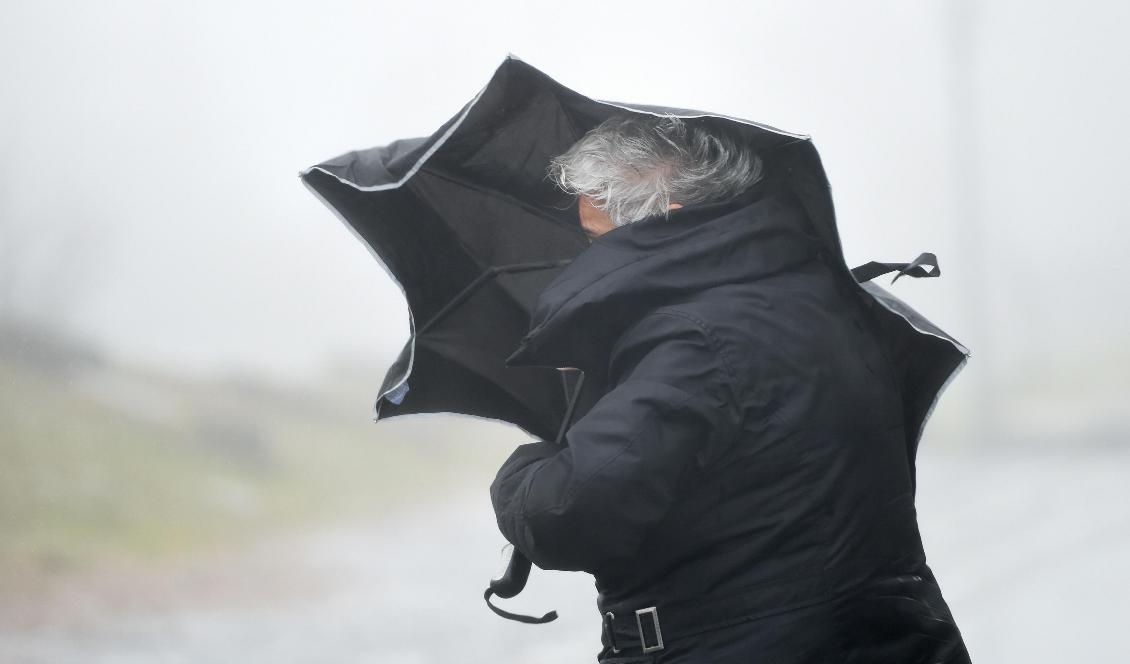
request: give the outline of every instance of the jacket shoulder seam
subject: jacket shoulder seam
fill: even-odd
[[[634,448],[647,422],[641,422],[633,431],[627,443],[613,455],[594,469],[583,479],[579,479],[557,503],[531,511],[524,510],[529,491],[524,497],[520,514],[528,518],[544,513],[563,509],[573,501],[582,488],[594,479],[607,467],[618,460],[625,454]],[[689,395],[676,403],[675,408],[681,407],[691,399],[694,395]],[[540,467],[534,470],[534,476],[539,471]],[[533,485],[533,478],[529,484]]]
[[[718,353],[720,358],[720,363],[728,376],[732,384],[736,387],[739,383],[727,350],[722,342],[714,333],[710,325],[699,317],[679,309],[668,308],[655,311],[648,315],[663,315],[682,318],[696,325],[703,333]]]

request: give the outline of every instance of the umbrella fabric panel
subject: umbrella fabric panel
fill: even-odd
[[[577,228],[576,218],[569,216],[568,209],[572,204],[571,198],[556,187],[545,175],[550,159],[566,150],[587,131],[588,127],[578,124],[569,113],[564,112],[558,98],[529,78],[526,71],[496,76],[460,126],[429,160],[427,166],[433,172],[460,175],[479,189],[501,192],[558,218],[566,225]]]
[[[535,438],[545,439],[554,437],[565,407],[565,399],[561,386],[545,378],[527,381],[529,392],[518,395],[508,392],[502,385],[475,371],[466,362],[456,362],[428,348],[416,347],[413,368],[407,380],[408,389],[401,404],[396,404],[386,398],[379,398],[376,403],[374,419],[379,420],[401,415],[450,412],[510,422]]]
[[[362,189],[389,188],[397,185],[399,181],[409,174],[427,151],[438,142],[438,135],[428,138],[413,138],[399,139],[379,148],[348,152],[313,167],[303,174],[306,178],[312,171],[320,171],[330,175],[352,187]]]
[[[407,189],[399,189],[377,192],[366,192],[342,185],[332,176],[316,171],[307,176],[313,188],[348,221],[356,234],[376,255],[404,291],[414,318],[419,323],[425,322],[482,272],[482,268],[446,230],[445,221]]]
[[[501,274],[490,279],[436,317],[415,328],[405,353],[413,353],[411,372],[399,367],[391,368],[381,392],[382,396],[402,381],[407,382],[407,391],[398,404],[378,397],[376,419],[404,414],[427,412],[459,412],[509,421],[538,437],[551,437],[567,406],[555,369],[529,368],[519,371],[506,367],[502,360],[511,350],[514,338],[503,331],[526,329],[529,313],[512,291],[504,287],[505,280],[516,275]],[[540,278],[551,280],[554,272],[548,271]]]
[[[406,186],[420,201],[425,201],[432,213],[442,220],[467,255],[479,263],[481,269],[530,262],[572,259],[590,244],[577,222],[577,210],[575,201],[562,208],[556,217],[501,192],[483,189],[465,179],[460,179],[432,171],[431,166],[421,170]],[[528,302],[532,308],[536,296]]]
[[[446,325],[431,322],[467,285],[483,274],[484,269],[441,216],[408,188],[366,191],[347,186],[326,173],[314,171],[305,176],[311,187],[346,219],[358,220],[349,226],[374,253],[406,294],[411,322],[410,337],[396,363],[387,372],[374,409],[374,419],[421,412],[458,412],[509,421],[536,435],[552,436],[565,407],[557,375],[551,370],[534,368],[518,374],[504,368],[503,360],[528,324],[527,306],[555,272],[526,276],[529,283],[518,287],[516,278],[500,275],[487,282],[462,307],[475,315],[459,316],[457,306]],[[464,343],[464,350],[482,349],[481,340],[498,344],[494,362],[480,362],[477,369],[460,364],[467,355],[440,341],[437,347],[427,348],[428,336],[418,333],[440,334],[465,320],[477,324],[481,331]],[[383,398],[395,389],[394,401]],[[477,399],[472,403],[467,396],[473,393]]]
[[[350,187],[365,190],[383,190],[395,188],[412,175],[431,153],[441,145],[449,133],[454,130],[461,118],[474,104],[474,99],[430,136],[399,139],[386,145],[360,150],[350,151],[311,167],[300,173],[301,177],[307,179],[314,173],[320,171],[333,177]]]

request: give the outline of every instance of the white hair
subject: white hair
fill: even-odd
[[[763,178],[763,161],[754,151],[728,135],[699,124],[689,124],[676,116],[668,114],[660,116],[628,115],[609,118],[590,131],[564,153],[552,159],[548,169],[549,177],[566,192],[586,196],[609,216],[616,227],[658,214],[666,214],[672,202],[687,205],[725,200],[737,195]]]

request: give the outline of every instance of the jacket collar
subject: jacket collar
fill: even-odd
[[[626,328],[654,308],[692,298],[703,290],[726,284],[755,280],[813,259],[822,247],[797,198],[776,180],[767,177],[735,198],[723,202],[683,207],[617,227],[596,238],[542,291],[535,306],[529,331],[506,361],[507,366],[574,367],[603,376],[611,348]]]

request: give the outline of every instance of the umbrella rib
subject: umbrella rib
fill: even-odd
[[[485,195],[503,200],[522,209],[540,220],[551,223],[554,227],[571,232],[580,237],[584,237],[583,231],[578,224],[576,228],[561,224],[557,219],[546,214],[537,207],[510,195],[495,189],[480,186],[452,174],[425,167],[420,170],[427,174]]]
[[[571,263],[572,258],[549,261],[540,261],[487,267],[482,273],[466,286],[425,323],[416,333],[422,334],[440,321],[484,284],[487,280],[503,272],[517,272],[558,267]],[[520,208],[535,218],[552,224],[554,228],[575,234],[579,238],[585,237],[580,227],[573,228],[562,224],[536,207],[498,190],[479,186],[461,178],[423,165],[419,172],[477,192],[484,195],[497,198]],[[504,293],[514,302],[513,295],[504,289]]]
[[[498,266],[490,266],[466,286],[425,323],[416,333],[423,334],[447,315],[476,291],[490,279],[501,273],[511,273],[553,268],[563,266],[570,263],[572,259],[562,259],[553,261],[542,261],[521,263]]]

